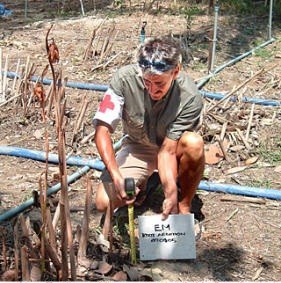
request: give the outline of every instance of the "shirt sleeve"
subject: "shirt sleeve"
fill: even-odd
[[[170,138],[174,140],[178,140],[181,136],[184,131],[193,131],[197,130],[200,126],[202,118],[203,101],[201,95],[199,94],[200,95],[193,96],[191,100],[190,99],[182,109],[175,121],[171,123],[167,129],[167,130],[166,134],[168,138]]]
[[[118,95],[110,88],[108,88],[108,89],[105,93],[102,101],[100,102],[99,107],[93,119],[94,128],[95,126],[96,128],[98,120],[99,121],[101,121],[109,125],[110,127],[111,132],[114,132],[121,118],[124,102],[124,98]]]

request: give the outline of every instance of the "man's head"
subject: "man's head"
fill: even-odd
[[[179,44],[172,38],[164,37],[162,38],[158,38],[150,39],[146,40],[144,44],[139,48],[138,55],[138,63],[142,71],[144,83],[150,95],[153,100],[159,100],[166,95],[172,83],[176,77],[179,71],[181,58],[181,52]]]

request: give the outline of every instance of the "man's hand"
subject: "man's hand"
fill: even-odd
[[[178,207],[177,194],[177,190],[171,194],[167,197],[165,199],[163,202],[162,207],[163,210],[162,215],[162,220],[168,219],[167,218],[169,214],[178,214]]]
[[[125,179],[121,176],[117,178],[114,178],[114,183],[116,195],[119,201],[120,200],[124,205],[128,205],[133,204],[136,198],[137,193],[138,195],[139,189],[137,188],[135,189],[135,193],[134,195],[129,197],[126,193],[125,188]]]
[[[165,199],[163,203],[163,207],[162,218],[164,221],[168,216],[170,214],[178,214],[178,210],[177,183],[176,185],[177,179],[178,170],[177,154],[176,156],[177,148],[177,141],[170,139],[166,137],[164,140],[162,145],[158,153],[158,168],[159,174],[163,189],[165,197]]]

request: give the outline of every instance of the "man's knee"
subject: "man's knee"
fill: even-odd
[[[198,134],[194,132],[185,132],[182,136],[179,141],[179,144],[183,153],[188,154],[188,155],[193,157],[194,158],[199,159],[204,156],[204,142],[202,137]]]

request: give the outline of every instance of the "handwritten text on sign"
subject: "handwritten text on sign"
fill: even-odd
[[[140,256],[140,260],[172,259],[191,259],[196,258],[195,240],[194,231],[194,217],[193,213],[188,215],[171,215],[164,221],[161,220],[161,215],[145,216],[139,216],[139,238]]]

